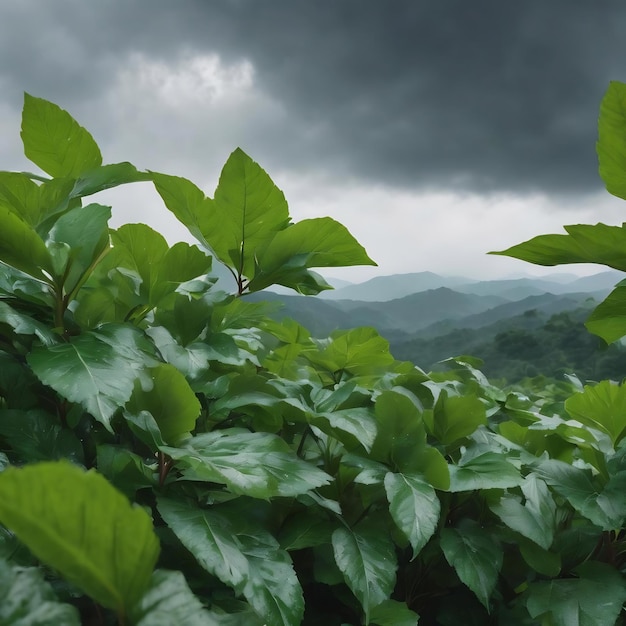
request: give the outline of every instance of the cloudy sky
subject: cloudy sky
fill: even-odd
[[[137,166],[188,177],[212,196],[223,162],[238,145],[260,163],[285,193],[294,219],[329,215],[347,225],[380,267],[330,271],[330,275],[357,281],[376,275],[426,270],[482,278],[541,272],[541,268],[486,254],[545,232],[561,232],[561,224],[602,222],[619,225],[626,215],[626,205],[605,191],[597,173],[595,146],[598,106],[610,80],[626,80],[626,3],[622,0],[259,0],[100,0],[4,0],[0,5],[0,169],[30,169],[22,155],[19,128],[23,91],[57,102],[93,133],[107,162],[130,160]],[[99,201],[113,204],[115,224],[144,221],[165,232],[172,242],[189,237],[167,212],[149,185],[143,183],[105,194]],[[590,267],[570,266],[580,273],[589,273]]]

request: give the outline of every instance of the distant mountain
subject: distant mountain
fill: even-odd
[[[442,287],[453,288],[474,282],[470,279],[458,277],[446,277],[430,272],[420,272],[376,277],[362,283],[350,285],[320,294],[323,299],[334,300],[356,300],[364,302],[381,302],[401,298],[412,294]]]

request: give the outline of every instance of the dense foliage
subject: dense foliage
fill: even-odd
[[[138,170],[129,163],[105,164],[92,136],[57,105],[26,95],[21,130],[26,156],[48,175],[0,172],[0,613],[1,624],[247,625],[374,624],[380,626],[482,624],[610,625],[620,619],[625,593],[626,388],[609,380],[583,387],[574,379],[537,397],[492,387],[469,356],[448,361],[448,371],[431,375],[390,355],[387,342],[371,328],[356,328],[316,340],[298,323],[271,321],[264,304],[247,301],[245,295],[276,283],[312,295],[328,286],[311,268],[372,262],[346,229],[327,217],[291,223],[284,196],[260,167],[239,149],[228,158],[212,199],[187,179]],[[179,242],[170,247],[159,233],[140,223],[109,230],[110,208],[82,200],[110,186],[151,180],[164,203],[198,240],[198,247]],[[604,243],[585,258],[626,269],[617,241],[626,229],[601,226],[569,228],[565,241],[530,242],[508,252],[540,262],[574,262],[580,249],[575,234]],[[621,336],[626,313],[620,286],[592,316],[588,326],[609,341]],[[233,295],[217,290],[211,268],[213,261],[223,263],[233,276]],[[609,259],[603,237],[608,227],[616,244]],[[606,99],[625,97],[622,86],[613,85]]]

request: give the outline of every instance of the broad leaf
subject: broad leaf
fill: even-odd
[[[301,588],[295,573],[289,556],[269,533],[261,528],[251,526],[238,509],[229,510],[229,503],[204,510],[193,504],[159,497],[158,508],[161,515],[183,544],[206,570],[234,589],[236,593],[243,594],[258,614],[268,623],[289,626],[301,623],[304,607]]]
[[[418,475],[396,474],[389,472],[385,477],[384,483],[389,503],[389,511],[395,523],[410,543],[413,549],[413,557],[414,559],[434,533],[437,527],[440,511],[440,502],[433,487]]]
[[[431,432],[442,445],[450,445],[470,435],[481,425],[486,423],[487,419],[485,405],[476,395],[468,394],[461,396],[449,396],[444,391],[439,397],[433,412],[425,415],[425,421]],[[428,415],[432,415],[432,419],[428,419]]]
[[[137,414],[143,411],[149,411],[154,418],[162,434],[164,441],[172,445],[176,445],[193,430],[201,409],[200,403],[183,375],[172,365],[161,363],[147,372],[151,380],[148,389],[137,380],[131,398],[125,408],[125,413]]]
[[[80,620],[78,612],[74,607],[59,602],[50,586],[44,579],[42,568],[31,568],[13,567],[0,558],[0,625],[7,626],[80,626]]]
[[[0,301],[0,324],[6,324],[11,327],[16,334],[29,335],[35,335],[43,345],[51,345],[57,343],[60,339],[58,335],[51,331],[47,325],[38,321],[32,316],[22,313],[8,305],[7,303]]]
[[[104,606],[124,615],[136,602],[146,589],[159,552],[159,544],[152,528],[152,522],[143,509],[133,506],[101,476],[92,471],[87,472],[66,462],[36,464],[19,469],[9,468],[0,474],[0,522],[10,529],[42,561],[59,572],[69,581]]]
[[[218,616],[206,610],[190,589],[182,573],[178,571],[156,570],[152,576],[149,587],[136,606],[132,608],[131,617],[132,623],[136,626],[165,626],[169,625],[200,626],[217,626],[221,623]]]
[[[332,544],[336,564],[343,574],[346,583],[361,604],[365,614],[365,624],[369,623],[372,609],[388,599],[394,587],[396,576],[396,557],[393,544],[385,529],[364,520],[354,529],[340,527],[332,533]]]
[[[615,624],[626,598],[626,586],[622,577],[618,571],[606,564],[595,562],[586,562],[577,569],[580,578],[561,579],[532,583],[527,591],[526,606],[531,617],[556,626],[607,626]]]
[[[144,367],[154,365],[156,360],[147,353],[149,346],[141,331],[129,326],[105,325],[98,330],[85,333],[65,343],[35,348],[27,357],[29,364],[37,377],[68,400],[79,403],[111,431],[110,421],[115,412],[131,398],[135,379],[142,375]]]
[[[534,474],[530,474],[525,479],[521,486],[524,501],[510,493],[506,493],[496,502],[490,505],[491,510],[508,526],[547,550],[551,547],[556,525],[556,506],[548,488],[545,483]]]
[[[99,148],[90,133],[78,124],[67,112],[51,102],[25,94],[23,111],[21,136],[23,141],[25,155],[45,172],[54,177],[66,177],[75,178],[85,172],[101,165],[102,159]]]
[[[31,226],[34,227],[38,225],[42,215],[42,208],[40,202],[40,188],[29,176],[23,173],[2,171],[0,174],[0,205],[8,208]]]
[[[143,181],[149,181],[153,177],[148,173],[140,172],[129,162],[118,163],[103,165],[87,171],[83,171],[76,180],[69,194],[69,198],[77,198],[91,195],[104,190],[124,184]]]
[[[494,452],[486,452],[477,456],[461,458],[458,464],[449,466],[450,478],[450,484],[449,491],[453,492],[470,491],[481,489],[509,488],[521,485],[523,481],[518,469],[505,459],[505,455]]]
[[[608,344],[616,341],[626,335],[626,285],[620,284],[611,292],[607,298],[598,305],[587,319],[585,325],[589,331],[600,337]]]
[[[468,522],[460,528],[445,528],[441,531],[440,540],[441,547],[447,561],[455,570],[461,581],[472,590],[483,605],[489,610],[489,600],[495,587],[502,564],[503,558],[502,549],[494,537],[474,522]]]
[[[276,496],[294,496],[329,483],[331,478],[313,465],[298,458],[285,441],[274,435],[263,433],[253,433],[239,429],[233,428],[195,435],[183,448],[162,447],[161,450],[179,462],[185,470],[185,475],[192,480],[201,480],[225,484],[232,492],[257,498],[268,498]]]
[[[599,430],[609,435],[614,446],[622,439],[626,430],[626,386],[616,384],[610,381],[606,380],[592,386],[585,386],[582,393],[575,393],[565,401],[565,408],[572,417],[586,426]]]
[[[516,245],[506,250],[492,253],[516,258],[536,264],[548,266],[575,263],[590,263],[603,264],[618,270],[626,271],[626,255],[624,251],[626,244],[626,224],[619,226],[610,226],[600,223],[594,225],[572,225],[564,227],[568,235],[540,235],[524,243]]]
[[[601,103],[598,124],[598,140],[596,146],[599,164],[599,173],[605,184],[607,190],[612,194],[626,200],[626,84],[616,81],[611,81]]]
[[[378,626],[417,626],[419,617],[416,613],[410,610],[405,603],[389,599],[372,609],[370,617],[372,623]]]

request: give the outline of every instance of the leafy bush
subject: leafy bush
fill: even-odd
[[[430,375],[391,356],[387,342],[372,328],[357,328],[316,340],[298,323],[271,321],[266,304],[247,301],[244,296],[276,283],[310,295],[329,287],[311,268],[373,263],[344,227],[327,217],[291,223],[284,196],[260,167],[239,149],[228,158],[212,199],[187,179],[137,169],[129,163],[105,164],[91,135],[57,105],[26,95],[21,130],[26,156],[48,175],[0,172],[0,614],[1,624],[245,625],[360,624],[399,626],[419,624],[613,624],[619,618],[626,593],[623,577],[626,457],[626,387],[607,381],[584,388],[573,379],[555,393],[529,397],[521,391],[505,392],[490,385],[469,356],[448,361],[448,371]],[[169,246],[160,234],[140,223],[109,230],[110,207],[82,200],[111,186],[150,180],[167,206],[199,242]],[[612,294],[589,324],[603,336],[619,334],[606,310],[618,297]],[[214,260],[225,265],[233,276],[233,295],[223,292],[210,271]]]

